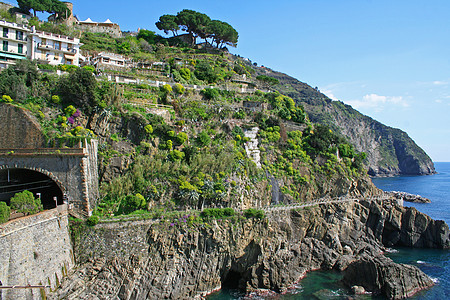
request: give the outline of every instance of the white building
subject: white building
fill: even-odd
[[[92,58],[91,64],[98,70],[103,70],[107,69],[112,70],[116,70],[121,69],[127,66],[127,62],[124,56],[112,53],[101,52]]]
[[[17,60],[22,59],[26,59],[28,54],[28,35],[30,31],[25,25],[13,23],[1,20],[0,21],[0,68],[5,68],[11,64],[15,64]]]
[[[80,62],[80,59],[84,59],[80,53],[80,49],[81,44],[79,39],[66,36],[36,30],[32,27],[29,40],[29,51],[28,58],[33,59],[31,60],[45,61],[52,65],[66,64],[79,66]]]

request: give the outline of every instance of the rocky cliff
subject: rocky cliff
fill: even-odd
[[[338,101],[333,101],[316,89],[285,74],[273,71],[267,68],[255,68],[257,74],[264,74],[278,79],[281,83],[273,88],[281,93],[292,97],[295,101],[303,106],[311,121],[327,125],[347,138],[355,146],[358,151],[366,153],[370,176],[389,176],[401,174],[406,175],[425,175],[435,173],[434,165],[429,156],[402,130],[387,126],[360,113],[350,106]]]
[[[51,298],[64,297],[68,299],[185,299],[208,293],[224,286],[239,288],[248,292],[263,289],[282,292],[304,276],[305,272],[318,269],[330,269],[345,270],[350,265],[352,270],[356,269],[355,264],[364,265],[368,261],[379,270],[386,266],[395,271],[381,273],[379,281],[390,282],[394,288],[380,288],[373,280],[369,283],[353,280],[350,275],[346,276],[348,285],[361,284],[366,290],[384,294],[389,298],[401,298],[433,284],[431,280],[415,267],[399,265],[380,255],[386,246],[402,245],[406,246],[446,248],[450,247],[449,227],[443,222],[434,220],[412,208],[403,208],[394,201],[375,202],[371,201],[356,201],[342,203],[321,205],[298,210],[273,212],[264,220],[247,219],[217,220],[209,223],[176,225],[157,220],[97,224],[95,227],[79,230],[74,241],[75,255],[79,268]]]

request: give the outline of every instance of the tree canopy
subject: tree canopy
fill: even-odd
[[[177,22],[177,17],[173,15],[164,15],[159,18],[159,21],[155,24],[158,29],[164,31],[165,35],[169,33],[169,31],[173,33],[174,36],[177,36],[177,32],[180,28]]]
[[[229,24],[225,22],[217,20],[213,20],[208,24],[207,31],[213,42],[215,42],[218,48],[221,48],[225,44],[235,47],[237,43],[238,39],[238,32]]]
[[[18,5],[21,10],[27,12],[31,11],[32,9],[35,17],[37,12],[47,12],[51,14],[55,14],[58,16],[62,16],[66,17],[70,16],[70,11],[64,3],[60,1],[56,0],[17,0]]]
[[[197,37],[206,38],[207,31],[207,27],[211,20],[207,15],[202,13],[191,10],[185,9],[177,14],[177,22],[183,31],[187,32],[191,37],[192,45],[194,45]]]
[[[265,75],[260,75],[256,77],[257,80],[261,82],[262,85],[268,88],[271,86],[279,84],[279,80],[275,78]]]
[[[96,79],[90,71],[84,68],[78,68],[67,76],[61,78],[58,83],[57,90],[64,102],[68,104],[72,103],[81,108],[88,114],[92,113],[93,109],[99,104],[98,100],[97,89],[98,87]]]
[[[178,29],[187,32],[190,38],[191,46],[195,45],[197,37],[201,38],[208,42],[208,39],[211,39],[211,46],[214,42],[218,48],[223,47],[224,44],[236,47],[238,40],[238,32],[229,24],[225,22],[217,20],[211,20],[210,17],[205,14],[196,11],[185,9],[174,15],[162,15],[156,23],[157,28],[161,30],[166,34],[172,32],[174,36],[178,36]]]

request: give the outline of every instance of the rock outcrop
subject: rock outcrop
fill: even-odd
[[[420,270],[413,266],[402,264],[396,264],[390,259],[381,255],[373,257],[365,256],[358,260],[350,264],[344,273],[344,282],[350,285],[356,284],[363,287],[375,294],[382,294],[391,299],[402,299],[410,296],[423,289],[433,286],[434,282]]]
[[[399,200],[404,201],[416,203],[431,203],[431,200],[427,198],[423,197],[419,195],[416,195],[404,192],[392,191],[394,192],[388,192],[389,195]]]
[[[175,225],[162,221],[141,221],[99,224],[93,228],[85,228],[74,241],[75,255],[79,268],[51,298],[62,297],[69,299],[132,299],[161,298],[184,299],[208,293],[227,285],[250,292],[260,289],[269,289],[281,293],[304,276],[305,272],[318,269],[332,269],[343,270],[362,257],[377,257],[384,250],[383,241],[393,245],[406,245],[426,247],[449,248],[449,228],[444,222],[434,221],[413,209],[399,207],[395,201],[375,202],[368,201],[352,202],[321,205],[304,209],[271,213],[266,220],[259,220],[239,218],[232,220],[213,221],[208,224]],[[362,285],[367,290],[380,291],[390,296],[408,293],[426,286],[429,281],[413,267],[383,262],[393,268],[392,273],[378,273],[384,276],[401,276],[410,274],[423,284],[413,287],[415,280],[400,281],[390,289],[349,280],[350,285]],[[412,283],[407,286],[402,286],[405,282]],[[385,282],[388,278],[379,281]]]

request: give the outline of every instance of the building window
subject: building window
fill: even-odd
[[[8,51],[8,41],[3,41],[3,51]]]
[[[54,60],[59,60],[59,54],[55,53],[54,58]]]
[[[55,41],[54,45],[55,49],[60,50],[61,50],[61,43],[56,41]]]
[[[23,52],[23,44],[18,44],[18,53],[22,54]]]
[[[7,38],[8,36],[8,28],[3,28],[3,37]]]
[[[16,39],[19,40],[23,40],[23,32],[19,31],[16,31]]]

